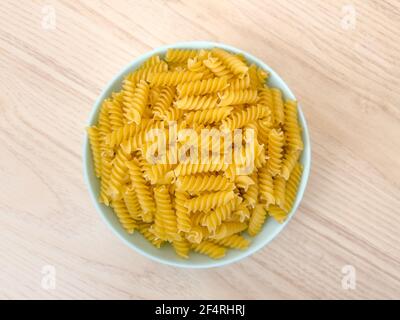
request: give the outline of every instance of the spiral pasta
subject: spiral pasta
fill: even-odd
[[[187,66],[188,70],[194,72],[203,74],[203,79],[207,79],[215,77],[214,76],[214,75],[211,71],[211,70],[206,67],[203,62],[204,60],[205,59],[200,56],[197,56],[193,58],[194,59],[189,58],[187,64]]]
[[[154,105],[153,112],[155,120],[156,119],[160,119],[158,120],[164,119],[167,113],[169,108],[171,107],[174,97],[175,93],[175,89],[170,87],[166,87],[161,90],[161,91],[159,96]]]
[[[143,176],[140,165],[139,161],[137,159],[133,159],[125,164],[129,170],[130,177],[132,182],[132,186],[136,192],[139,203],[143,213],[148,215],[145,216],[151,215],[149,220],[144,222],[150,222],[155,211],[154,201],[152,191],[148,184],[146,182]]]
[[[286,131],[287,139],[287,145],[289,150],[294,151],[299,151],[303,150],[303,142],[301,136],[301,129],[298,123],[297,112],[297,103],[289,100],[285,105],[285,122],[284,127]]]
[[[263,225],[267,216],[267,212],[264,204],[257,204],[255,207],[253,212],[250,218],[248,230],[248,232],[250,236],[254,236],[258,234],[260,232]]]
[[[172,49],[168,49],[165,58],[168,63],[181,63],[185,62],[190,58],[195,58],[198,52],[197,50]]]
[[[178,190],[186,191],[193,194],[197,194],[201,192],[208,191],[218,191],[229,190],[233,188],[233,183],[229,181],[226,177],[220,175],[214,174],[194,174],[196,175],[179,176],[175,183]]]
[[[185,119],[186,119],[188,123],[201,123],[208,124],[220,122],[220,121],[229,116],[230,112],[231,113],[233,109],[234,108],[226,106],[208,110],[201,110],[189,112],[186,115]]]
[[[234,112],[221,123],[221,129],[226,129],[233,130],[237,128],[241,128],[252,121],[260,119],[268,115],[268,109],[263,108],[261,105],[255,105],[246,108],[239,111]]]
[[[155,54],[124,78],[121,90],[114,92],[101,103],[96,124],[86,129],[92,155],[94,173],[100,180],[98,202],[111,207],[122,227],[130,234],[136,230],[155,247],[171,246],[179,258],[188,259],[193,252],[204,254],[215,259],[223,258],[227,249],[245,250],[250,244],[249,238],[259,234],[268,216],[281,223],[285,221],[293,208],[302,176],[301,153],[304,148],[296,101],[286,100],[280,90],[268,85],[268,73],[255,65],[250,65],[244,56],[220,48],[197,50],[169,49],[165,56]],[[158,149],[160,142],[166,144]]]
[[[131,156],[123,151],[125,150],[119,149],[112,163],[108,193],[113,200],[121,200],[123,193],[123,184],[127,181],[128,175],[128,169],[127,164]]]
[[[123,113],[122,101],[123,93],[121,92],[113,95],[113,98],[108,101],[107,106],[107,111],[109,116],[111,131],[112,134],[115,130],[125,125],[125,119]]]
[[[178,232],[189,232],[191,229],[191,221],[189,213],[189,211],[185,206],[185,204],[188,199],[184,191],[175,191],[175,208],[177,219],[177,224]]]
[[[125,117],[129,123],[133,123],[140,124],[144,111],[148,102],[149,94],[149,86],[147,82],[143,80],[141,80],[133,91],[124,91],[124,106],[125,104],[124,113]]]
[[[139,68],[139,69],[129,74],[128,75],[125,79],[133,83],[134,84],[140,81],[141,80],[145,80],[147,81],[152,74],[155,73],[167,72],[168,70],[168,64],[163,61],[159,63],[152,65],[148,67]]]
[[[138,227],[138,225],[136,221],[131,217],[125,204],[123,200],[117,200],[112,202],[112,206],[117,217],[123,228],[130,234],[134,233],[134,232]]]
[[[180,99],[175,102],[175,106],[180,109],[187,110],[202,110],[215,108],[217,107],[218,97],[215,95],[207,95],[203,96],[186,96]]]
[[[229,89],[221,93],[219,105],[220,106],[238,105],[243,104],[252,104],[257,102],[258,98],[257,90],[252,89],[236,90]]]
[[[223,221],[227,220],[230,216],[232,212],[236,207],[238,202],[234,199],[225,204],[218,207],[213,210],[212,210],[207,214],[203,216],[201,220],[201,224],[206,227],[207,227],[208,231],[213,233],[216,231],[217,227],[221,225]]]
[[[191,246],[190,242],[188,240],[184,239],[179,239],[181,240],[174,240],[172,243],[173,246],[175,250],[176,254],[182,258],[187,259],[189,258],[189,253]]]
[[[265,201],[267,205],[271,204],[275,204],[273,178],[268,169],[267,166],[263,166],[265,167],[260,168],[258,172],[259,190],[259,194],[261,199]]]
[[[167,71],[169,72],[155,73],[151,74],[148,78],[151,86],[176,86],[183,83],[198,80],[202,78],[202,73],[198,73],[189,71]]]
[[[102,163],[100,148],[100,142],[99,131],[97,127],[94,126],[92,127],[87,128],[87,132],[89,137],[91,149],[92,150],[93,160],[95,171],[96,178],[101,176],[101,161]]]
[[[217,240],[213,240],[214,243],[221,246],[234,249],[238,249],[242,250],[246,249],[249,245],[250,241],[242,236],[233,234],[235,235],[233,235]]]
[[[283,132],[280,130],[272,129],[269,134],[268,145],[269,158],[267,164],[268,169],[270,173],[274,176],[280,173],[281,170],[283,153],[284,139]]]
[[[155,235],[161,239],[171,241],[179,240],[181,238],[178,234],[177,223],[177,219],[176,214],[173,208],[170,195],[168,189],[165,185],[154,187],[154,196],[156,204],[156,210],[154,227],[153,231]]]
[[[177,90],[180,97],[183,97],[189,95],[201,95],[215,93],[219,92],[229,87],[228,78],[226,77],[218,77],[216,78],[201,80],[193,81],[180,84],[177,86]]]
[[[216,77],[221,77],[232,78],[234,75],[229,69],[228,67],[224,65],[223,61],[222,61],[218,58],[214,56],[210,55],[207,59],[203,61],[203,64],[213,73],[214,73]]]
[[[190,212],[199,211],[206,211],[212,209],[214,209],[219,206],[223,205],[227,203],[235,197],[233,191],[220,191],[213,193],[207,193],[203,195],[200,195],[192,199],[186,201],[184,205]]]
[[[207,255],[212,258],[215,259],[219,259],[225,256],[226,252],[226,249],[209,241],[205,241],[198,244],[192,244],[191,248],[196,252]]]
[[[229,166],[228,164],[222,162],[218,162],[216,163],[207,163],[203,164],[201,163],[197,164],[187,163],[179,163],[177,166],[174,170],[174,174],[176,177],[181,176],[190,175],[200,173],[208,173],[227,170]]]
[[[232,73],[236,75],[243,76],[248,72],[248,68],[246,64],[239,58],[233,54],[229,53],[226,51],[222,49],[218,48],[213,48],[212,53],[217,57],[230,69]]]

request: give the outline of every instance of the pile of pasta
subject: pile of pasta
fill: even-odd
[[[180,257],[188,258],[191,251],[207,255],[215,259],[223,257],[228,249],[247,249],[251,238],[261,231],[266,219],[272,218],[281,223],[286,219],[293,206],[302,173],[302,167],[299,161],[303,146],[296,101],[284,100],[280,89],[268,87],[268,73],[253,64],[248,64],[242,55],[234,54],[218,48],[207,50],[193,50],[169,49],[164,56],[154,55],[125,77],[120,91],[114,93],[102,103],[97,124],[87,129],[92,151],[95,173],[100,179],[99,202],[112,207],[123,228],[129,233],[137,231],[158,248],[169,243]],[[253,163],[246,174],[237,173],[238,162],[227,163],[223,161],[203,164],[185,163],[154,163],[146,157],[146,132],[155,128],[167,131],[174,121],[179,129],[192,128],[197,132],[204,128],[233,131],[237,129],[254,129]]]

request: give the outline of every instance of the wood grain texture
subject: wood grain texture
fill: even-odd
[[[343,28],[345,1],[256,1],[92,1],[3,1],[0,10],[0,298],[63,298],[134,298],[259,299],[298,298],[400,298],[400,3],[395,0],[377,1],[351,0],[356,13],[356,24],[353,29]],[[254,54],[279,72],[293,90],[302,105],[311,131],[313,164],[309,184],[301,207],[286,229],[270,245],[251,257],[228,267],[206,270],[186,270],[160,265],[134,253],[111,233],[95,211],[83,181],[81,156],[84,128],[94,101],[105,85],[121,68],[138,55],[158,46],[184,40],[213,40],[233,45]],[[355,290],[343,290],[341,269],[345,264],[356,268],[357,286]],[[45,290],[41,285],[44,265],[53,265],[57,272],[56,290]],[[56,11],[56,29],[46,29],[46,17],[48,4]]]

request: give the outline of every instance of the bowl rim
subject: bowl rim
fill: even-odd
[[[308,126],[300,104],[298,102],[298,115],[302,125],[304,145],[303,156],[305,160],[303,166],[302,177],[298,189],[295,202],[290,213],[285,221],[269,235],[271,236],[265,239],[241,252],[243,253],[233,257],[216,260],[210,259],[209,263],[200,265],[194,264],[189,264],[177,261],[171,261],[149,253],[128,240],[113,226],[107,215],[103,210],[97,198],[89,176],[90,164],[89,166],[88,155],[91,151],[87,132],[84,129],[83,154],[83,169],[84,179],[97,212],[108,227],[118,238],[136,252],[154,261],[167,265],[176,267],[196,269],[202,269],[225,266],[236,262],[252,255],[272,242],[286,226],[296,213],[304,195],[308,181],[311,169],[311,141]],[[163,55],[169,48],[186,49],[194,49],[218,47],[234,53],[242,54],[257,65],[266,70],[279,80],[280,84],[279,88],[287,94],[292,99],[297,100],[295,96],[284,80],[266,63],[249,53],[245,51],[224,43],[208,41],[186,41],[160,46],[135,58],[121,69],[104,87],[92,106],[88,120],[85,127],[93,125],[97,119],[100,107],[104,99],[108,97],[108,92],[121,78],[124,74],[135,69],[135,65],[140,61],[143,61],[156,54]]]

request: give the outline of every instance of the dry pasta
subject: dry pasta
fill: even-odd
[[[286,100],[280,89],[267,86],[268,73],[255,65],[247,62],[245,57],[219,48],[207,50],[169,49],[165,56],[154,55],[124,78],[121,90],[113,93],[102,102],[97,123],[87,129],[92,153],[94,173],[100,179],[99,202],[112,208],[123,229],[131,234],[136,231],[156,247],[169,243],[180,258],[188,259],[192,251],[217,259],[225,256],[227,249],[245,250],[250,244],[250,238],[260,233],[267,218],[283,223],[293,208],[302,174],[302,167],[299,161],[303,149],[302,130],[298,118],[297,101]]]

